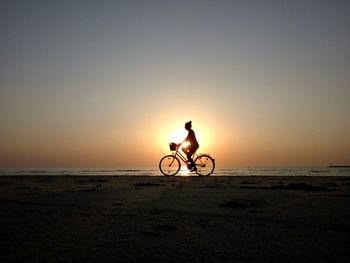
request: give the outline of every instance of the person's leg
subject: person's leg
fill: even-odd
[[[188,146],[184,147],[181,148],[183,152],[187,155],[188,147]]]
[[[193,154],[196,152],[199,147],[193,147],[191,150],[191,160],[192,170],[190,171],[194,171],[198,169],[196,168],[194,160],[192,158]]]
[[[193,170],[190,171],[194,171],[196,169],[194,161],[192,158],[192,156],[198,148],[199,147],[195,147],[187,146],[188,147],[183,147],[182,149],[185,154],[186,154],[188,162],[190,163],[190,168],[191,166]],[[189,167],[188,169],[190,169]]]
[[[187,158],[190,163],[193,169],[194,167],[195,169],[195,164],[193,158],[192,160],[192,156],[196,149],[192,148],[189,148],[187,152]]]
[[[190,146],[185,146],[187,147],[182,147],[182,150],[185,154],[187,158],[187,162],[191,164],[191,168],[190,165],[187,165],[187,168],[190,169],[191,169],[192,165],[191,159],[191,155],[192,155],[190,150]]]

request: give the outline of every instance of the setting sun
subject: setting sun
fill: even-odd
[[[159,133],[157,137],[158,142],[161,146],[161,148],[165,150],[169,150],[168,143],[173,142],[178,144],[183,141],[186,137],[188,133],[184,127],[186,120],[181,121],[177,121],[168,125],[168,126],[163,128]],[[198,121],[198,123],[194,118],[192,128],[194,131],[197,139],[200,146],[199,151],[204,151],[202,150],[210,151],[212,137],[211,132],[208,126],[204,125]],[[186,142],[182,146],[186,146]]]
[[[182,142],[187,135],[186,129],[185,131],[182,127],[182,129],[178,128],[180,129],[177,129],[171,132],[170,133],[168,137],[168,141],[171,142],[179,143]]]

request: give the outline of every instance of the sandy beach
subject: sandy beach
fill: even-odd
[[[2,176],[0,180],[0,204],[1,262],[265,262],[350,262],[350,178],[321,176],[307,177],[182,177],[84,176]]]

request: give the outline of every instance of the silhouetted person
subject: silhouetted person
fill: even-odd
[[[184,141],[179,144],[181,144],[188,141],[189,145],[182,148],[183,152],[186,154],[187,158],[191,165],[191,171],[195,171],[196,169],[195,164],[192,158],[192,156],[196,151],[199,147],[199,145],[196,138],[195,133],[192,129],[192,122],[190,121],[186,123],[185,124],[185,128],[188,132],[188,134]],[[188,168],[190,169],[189,165]]]

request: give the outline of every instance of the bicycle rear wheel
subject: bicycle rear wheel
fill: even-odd
[[[179,171],[181,167],[179,159],[177,158],[173,155],[165,155],[161,160],[159,164],[160,171],[161,171],[163,175],[168,176],[174,176]]]
[[[208,155],[200,155],[195,159],[196,173],[201,176],[208,176],[214,171],[215,167],[215,162],[213,158],[212,158]]]

